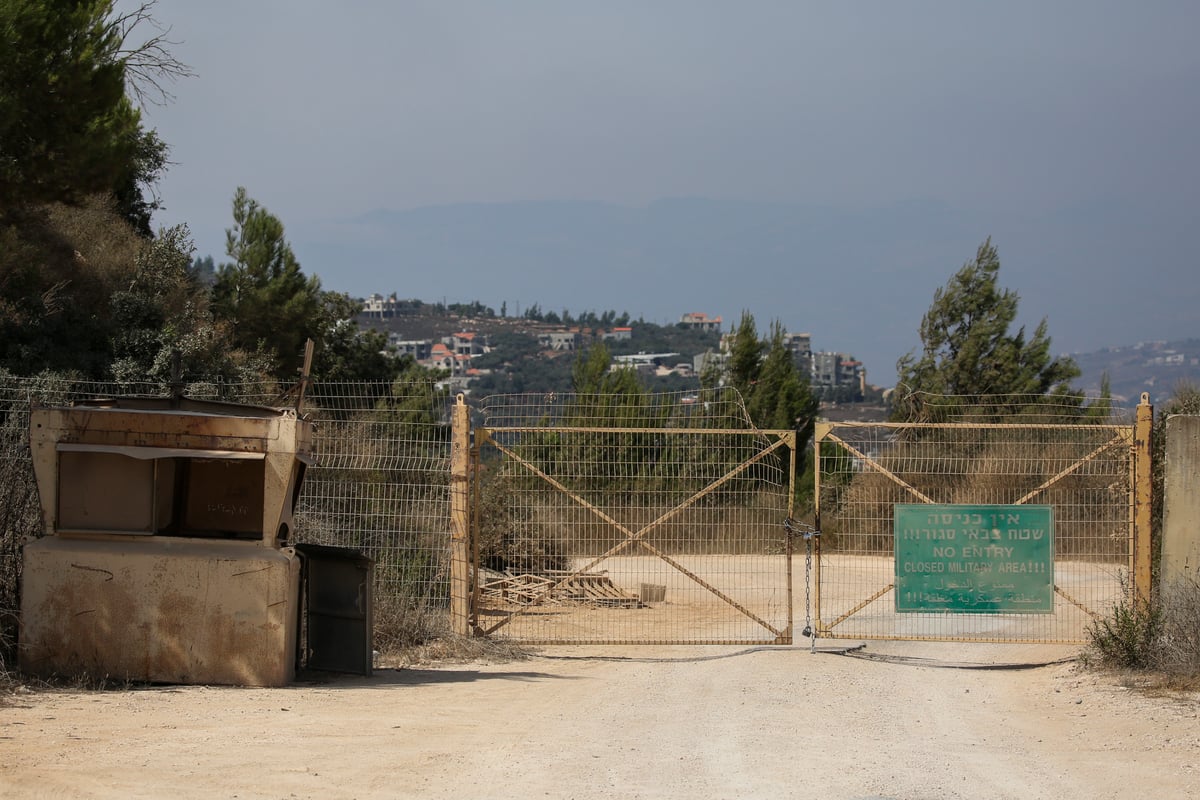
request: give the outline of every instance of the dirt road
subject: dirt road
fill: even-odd
[[[525,661],[377,671],[373,678],[340,678],[275,690],[201,687],[172,687],[99,692],[66,691],[21,693],[0,705],[0,797],[345,798],[748,798],[1123,798],[1200,796],[1200,701],[1146,697],[1064,663],[1032,669],[963,669],[952,665],[1047,662],[1073,653],[1070,649],[1025,646],[871,643],[864,652],[888,660],[867,660],[798,648],[547,648]]]

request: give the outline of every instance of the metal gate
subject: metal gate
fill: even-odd
[[[485,425],[476,427],[472,453],[471,622],[475,632],[525,642],[549,643],[706,644],[787,643],[792,642],[791,545],[786,524],[791,512],[795,471],[795,432],[749,429],[739,402],[726,393],[718,396],[656,395],[638,400],[634,408],[622,397],[581,395],[488,398],[484,403]]]
[[[817,525],[821,530],[813,585],[815,628],[819,637],[840,638],[1079,643],[1086,640],[1088,626],[1097,615],[1107,615],[1128,590],[1149,591],[1149,421],[1153,411],[1143,402],[1136,425],[1043,422],[1003,423],[818,423],[815,436]],[[980,507],[1013,508],[1012,520],[1034,503],[1053,519],[1052,561],[1045,604],[1021,614],[1010,607],[971,606],[969,600],[981,593],[970,571],[1023,571],[1027,564],[1011,562],[1013,547],[1000,546],[1001,529],[984,522],[984,535],[995,533],[998,546],[990,550],[969,543],[972,560],[934,560],[912,563],[898,557],[895,527],[899,507],[919,516],[922,503],[933,512],[927,536],[954,538],[958,522],[979,516]],[[940,572],[921,584],[940,587],[933,599],[966,598],[967,603],[946,602],[942,608],[906,605],[896,592],[907,571]],[[963,557],[963,535],[956,550],[951,540],[941,549]]]

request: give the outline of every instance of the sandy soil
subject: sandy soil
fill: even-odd
[[[602,641],[617,642],[773,643],[777,635],[788,628],[788,565],[785,555],[676,555],[672,559],[690,575],[652,555],[607,557],[592,569],[610,578],[616,589],[636,598],[645,584],[662,586],[666,599],[635,610],[617,611],[570,603],[550,603],[522,608],[488,600],[482,614],[485,628],[504,623],[495,634],[517,640],[582,644]],[[795,632],[804,628],[806,589],[811,592],[811,615],[829,625],[835,622],[837,638],[885,639],[906,638],[945,638],[1005,641],[1080,643],[1087,641],[1088,611],[1107,613],[1122,591],[1120,568],[1114,565],[1089,564],[1060,560],[1055,563],[1054,614],[965,614],[895,613],[894,560],[889,558],[840,554],[824,557],[820,591],[805,581],[805,558],[800,554],[792,559],[792,621]],[[580,559],[572,566],[581,570],[589,561]]]
[[[0,797],[473,798],[831,797],[836,798],[1111,798],[1200,796],[1200,698],[1147,697],[1064,662],[1031,669],[967,669],[962,666],[1049,662],[1075,653],[1069,647],[885,642],[868,644],[863,653],[886,661],[834,655],[850,641],[811,654],[808,647],[547,647],[525,661],[378,670],[373,677],[304,682],[285,689],[170,687],[96,692],[23,692],[0,704]]]

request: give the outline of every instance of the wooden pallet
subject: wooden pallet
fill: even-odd
[[[481,593],[485,599],[518,605],[529,605],[547,602],[562,603],[581,603],[612,608],[639,608],[644,606],[639,597],[617,587],[605,573],[586,573],[575,575],[565,571],[553,571],[545,575],[507,573],[498,577],[492,577],[481,585]]]
[[[569,577],[558,590],[566,594],[572,599],[579,602],[587,602],[598,606],[618,608],[638,608],[643,606],[638,596],[627,593],[615,585],[606,574],[586,573]]]
[[[494,578],[482,584],[481,593],[484,598],[517,605],[530,605],[542,602],[555,582],[550,579],[532,574],[523,574],[517,575],[507,574],[501,577]]]

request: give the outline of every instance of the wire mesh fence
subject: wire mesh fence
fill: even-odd
[[[444,611],[448,603],[449,449],[446,393],[427,380],[344,384],[317,384],[306,396],[303,409],[314,418],[317,464],[309,468],[296,509],[296,540],[302,542],[358,548],[375,561],[376,629],[399,638],[418,636],[445,628]],[[173,389],[157,383],[112,383],[0,376],[0,646],[0,658],[16,638],[22,541],[42,535],[42,523],[28,440],[30,404],[61,405],[80,399],[111,396],[168,396]],[[284,400],[275,383],[238,383],[198,381],[180,388],[191,398],[268,405]]]
[[[314,442],[319,465],[308,471],[297,507],[297,536],[304,542],[357,548],[374,560],[376,644],[380,649],[421,639],[445,630],[449,593],[450,462],[449,395],[430,381],[400,381],[395,384],[377,383],[318,384],[306,398],[305,407],[317,422]]]
[[[822,635],[851,638],[923,638],[1002,641],[1081,642],[1094,615],[1108,613],[1127,587],[1132,550],[1131,425],[1099,423],[1039,408],[1039,416],[1016,424],[969,422],[906,424],[819,424],[816,438],[819,457],[817,504],[822,532],[818,605]],[[1039,601],[1028,588],[1027,572],[1039,572],[1043,594]],[[1044,523],[1026,524],[1034,508],[1045,509]],[[1031,556],[1034,541],[1044,545],[1044,560]]]
[[[786,524],[793,514],[796,463],[793,432],[755,430],[736,391],[613,395],[551,393],[486,397],[476,406],[473,530],[473,605],[477,630],[522,642],[783,642],[792,638],[793,577],[809,573]],[[1124,590],[1130,564],[1130,429],[1121,410],[1098,411],[1084,402],[989,402],[985,411],[963,400],[924,399],[935,424],[818,424],[818,516],[822,532],[810,592],[820,635],[856,638],[950,638],[976,640],[1079,641],[1094,614],[1106,614]],[[394,383],[317,384],[305,397],[305,410],[315,419],[317,464],[309,468],[297,506],[297,541],[359,548],[376,562],[376,629],[409,641],[444,629],[450,591],[450,396],[430,382],[401,380]],[[896,506],[1047,506],[1053,515],[1053,604],[1043,613],[897,611]],[[159,384],[121,384],[0,376],[0,645],[15,638],[21,541],[41,534],[42,525],[28,447],[29,403],[62,404],[81,398],[134,394],[164,396],[172,390]],[[187,396],[272,405],[283,397],[277,385],[196,382],[183,388]],[[986,422],[999,414],[1019,424]]]
[[[525,642],[622,643],[735,643],[791,640],[791,608],[787,521],[792,493],[791,432],[754,430],[735,391],[699,394],[557,394],[490,397],[482,403],[483,424],[477,429],[476,626],[486,633]]]

